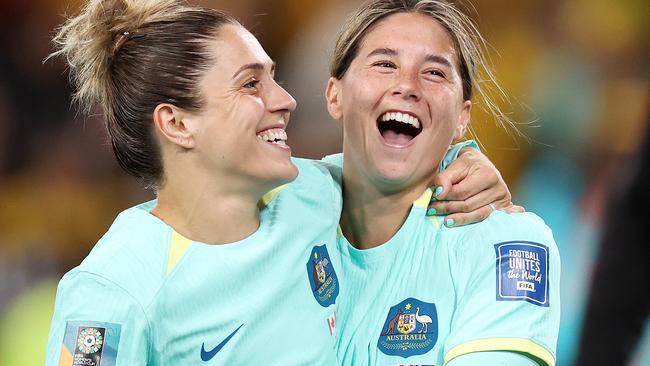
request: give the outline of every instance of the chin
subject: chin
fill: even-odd
[[[269,177],[271,181],[277,182],[277,185],[285,184],[295,180],[298,175],[298,169],[289,159],[276,167],[275,165],[269,172],[273,176]]]
[[[380,169],[377,171],[377,175],[380,181],[391,186],[402,186],[406,188],[413,177],[413,172],[402,169]]]

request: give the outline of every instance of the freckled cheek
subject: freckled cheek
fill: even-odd
[[[346,103],[348,107],[348,112],[357,113],[362,111],[366,113],[370,113],[380,100],[382,95],[380,91],[380,86],[375,83],[369,82],[358,82],[353,89],[350,89],[347,95],[348,97]]]

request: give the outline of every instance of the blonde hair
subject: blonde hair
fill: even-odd
[[[441,0],[373,0],[367,2],[346,20],[338,37],[330,64],[330,75],[338,79],[343,78],[353,60],[357,55],[365,36],[383,19],[393,14],[409,12],[419,13],[430,17],[445,28],[453,41],[458,56],[459,68],[461,76],[464,100],[471,100],[474,96],[478,101],[480,107],[493,117],[499,126],[513,131],[517,134],[521,135],[513,120],[502,111],[491,96],[490,92],[495,92],[503,99],[507,101],[508,97],[496,78],[486,57],[486,42],[472,20],[449,1]]]
[[[57,50],[47,57],[62,56],[66,59],[70,72],[70,79],[76,90],[73,99],[84,112],[89,112],[94,105],[101,106],[109,137],[118,163],[129,173],[140,179],[148,186],[155,186],[163,176],[162,162],[153,135],[152,112],[159,103],[170,103],[187,110],[197,110],[203,105],[198,87],[200,78],[213,60],[208,49],[207,41],[217,36],[218,29],[225,24],[239,24],[235,19],[219,11],[189,5],[177,0],[90,0],[78,15],[67,20],[58,30],[53,42]]]

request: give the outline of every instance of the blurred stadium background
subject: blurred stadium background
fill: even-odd
[[[634,152],[649,121],[649,8],[647,0],[474,0],[476,21],[492,48],[490,53],[498,76],[514,100],[502,106],[523,124],[519,127],[532,140],[528,142],[497,129],[485,115],[474,112],[473,123],[485,151],[503,173],[514,194],[515,201],[543,217],[554,233],[562,255],[562,325],[558,350],[558,366],[573,365],[591,270],[597,258],[599,234],[608,214],[605,204],[620,175],[620,169]],[[65,67],[60,60],[41,63],[51,50],[50,39],[63,14],[75,14],[82,2],[78,0],[0,0],[0,365],[42,365],[56,285],[61,275],[79,263],[121,210],[152,197],[116,166],[98,117],[82,119],[70,105],[70,92]],[[326,114],[323,93],[328,74],[327,59],[342,20],[360,1],[338,0],[262,0],[208,1],[189,1],[229,11],[251,29],[278,64],[278,77],[300,104],[289,127],[289,141],[296,156],[319,158],[326,154],[339,151],[342,131]],[[632,365],[650,365],[650,337],[645,337]]]

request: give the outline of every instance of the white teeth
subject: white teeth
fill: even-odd
[[[400,122],[409,124],[418,129],[419,129],[421,125],[419,119],[411,115],[399,112],[390,112],[383,115],[382,114],[381,121],[387,121],[392,120]]]
[[[268,130],[264,131],[257,135],[258,138],[264,141],[281,145],[286,145],[287,135],[285,131],[281,129],[275,129],[273,130]]]

